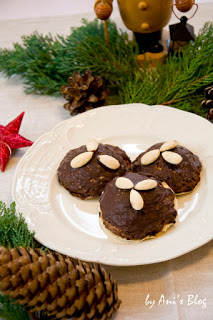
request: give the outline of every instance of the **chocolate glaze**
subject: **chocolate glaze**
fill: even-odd
[[[147,236],[151,236],[155,235],[162,230],[163,227],[168,224],[175,223],[177,212],[174,205],[175,196],[171,189],[164,188],[160,180],[150,175],[145,175],[134,173],[126,173],[124,176],[130,179],[135,184],[140,181],[150,178],[150,177],[158,182],[157,187],[151,190],[138,192],[142,195],[144,201],[144,205],[143,209],[138,211],[133,209],[130,203],[130,190],[122,190],[116,187],[115,183],[117,178],[115,178],[106,185],[105,189],[100,198],[100,213],[105,227],[117,235],[130,240],[136,240],[145,238]]]
[[[71,167],[70,163],[73,158],[82,153],[87,151],[86,146],[82,146],[73,150],[69,151],[65,157],[62,161],[58,169],[58,179],[60,184],[65,188],[73,195],[81,198],[82,199],[94,199],[99,197],[101,193],[104,189],[105,185],[116,176],[122,175],[130,169],[130,160],[124,151],[117,147],[106,144],[99,144],[98,148],[94,154],[92,158],[87,164],[82,167],[75,169]],[[116,170],[112,170],[108,168],[101,164],[97,158],[100,155],[107,155],[111,156],[115,158],[119,161],[120,167]]]
[[[147,152],[155,149],[159,149],[163,143],[157,143],[139,155],[133,163],[131,168],[133,172],[144,173],[148,173],[153,175],[166,182],[174,191],[176,193],[188,192],[193,190],[200,180],[200,175],[202,166],[199,158],[190,151],[184,147],[178,146],[168,151],[176,152],[181,155],[183,159],[181,163],[177,165],[171,164],[165,161],[161,155],[159,157],[155,162],[149,165],[141,165],[141,157]]]

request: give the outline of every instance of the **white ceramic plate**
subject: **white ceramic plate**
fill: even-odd
[[[159,106],[149,106],[141,104],[105,107],[84,113],[61,123],[55,128],[38,139],[21,160],[17,168],[13,188],[13,197],[17,204],[17,210],[23,214],[31,230],[35,230],[37,240],[48,247],[62,253],[88,261],[94,261],[111,265],[138,265],[154,263],[168,260],[186,253],[210,241],[213,237],[213,222],[212,205],[213,183],[213,128],[212,124],[198,116],[169,107]],[[73,197],[58,183],[56,171],[61,161],[69,150],[83,145],[89,140],[94,138],[101,142],[117,145],[125,150],[132,160],[145,149],[155,143],[167,140],[176,139],[183,145],[199,156],[203,164],[202,181],[192,193],[178,197],[179,208],[177,222],[166,234],[157,239],[140,242],[135,242],[119,239],[105,233],[99,223],[97,207],[99,202],[94,200],[84,201]]]

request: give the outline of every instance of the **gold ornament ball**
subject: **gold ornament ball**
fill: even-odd
[[[181,12],[185,12],[189,11],[192,7],[194,3],[194,0],[175,0],[175,2],[177,9]]]
[[[103,20],[107,20],[110,16],[112,12],[112,6],[111,6],[107,3],[100,3],[95,6],[95,12],[98,19]]]

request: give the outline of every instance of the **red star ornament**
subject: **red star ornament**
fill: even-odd
[[[8,162],[13,149],[16,149],[24,147],[30,146],[34,143],[18,134],[22,121],[25,112],[22,112],[19,116],[5,126],[0,125],[0,161],[1,171],[3,172]]]

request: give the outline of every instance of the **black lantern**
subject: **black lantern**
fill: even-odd
[[[195,39],[194,28],[193,26],[188,24],[187,21],[193,17],[196,13],[198,9],[198,5],[195,2],[195,0],[175,0],[175,4],[172,5],[172,10],[174,14],[180,21],[180,23],[174,24],[169,26],[170,32],[170,39],[171,39],[168,46],[169,48],[169,52],[172,54],[177,53],[181,53],[185,47],[189,44],[190,41],[194,41]],[[174,10],[175,6],[178,11],[184,12],[184,13],[190,10],[193,6],[196,7],[196,8],[193,14],[190,18],[185,17],[187,16],[183,16],[180,18],[178,17]]]
[[[180,52],[188,45],[189,41],[193,41],[195,40],[194,27],[186,22],[188,20],[186,16],[184,16],[180,18],[180,23],[174,24],[169,26],[170,32],[170,39],[169,52],[173,54],[179,52]]]

